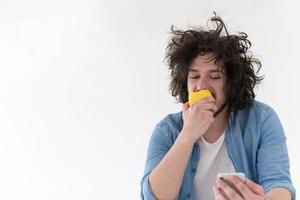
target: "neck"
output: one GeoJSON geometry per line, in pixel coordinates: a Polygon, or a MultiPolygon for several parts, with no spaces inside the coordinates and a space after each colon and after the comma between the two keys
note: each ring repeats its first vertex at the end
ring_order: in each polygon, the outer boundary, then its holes
{"type": "Polygon", "coordinates": [[[212,143],[218,140],[218,139],[223,133],[228,125],[228,118],[229,114],[228,111],[228,107],[226,106],[215,118],[214,122],[212,122],[207,131],[203,136],[206,141],[210,143],[212,143]]]}

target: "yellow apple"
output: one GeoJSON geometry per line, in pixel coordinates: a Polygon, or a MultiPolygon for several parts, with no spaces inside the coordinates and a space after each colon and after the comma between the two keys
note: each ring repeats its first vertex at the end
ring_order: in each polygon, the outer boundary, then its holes
{"type": "Polygon", "coordinates": [[[191,106],[197,102],[199,100],[206,97],[212,96],[211,92],[209,90],[205,89],[204,90],[196,91],[198,92],[193,92],[189,94],[189,105],[191,106]]]}

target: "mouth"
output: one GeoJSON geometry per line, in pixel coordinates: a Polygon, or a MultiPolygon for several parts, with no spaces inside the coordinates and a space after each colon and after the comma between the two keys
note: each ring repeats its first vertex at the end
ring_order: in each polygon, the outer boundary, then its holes
{"type": "Polygon", "coordinates": [[[206,89],[209,90],[214,99],[216,100],[216,92],[215,94],[214,90],[210,89],[206,89]]]}
{"type": "Polygon", "coordinates": [[[208,90],[213,98],[216,100],[216,94],[214,90],[206,88],[202,88],[204,89],[193,91],[194,92],[198,92],[204,90],[208,90]]]}

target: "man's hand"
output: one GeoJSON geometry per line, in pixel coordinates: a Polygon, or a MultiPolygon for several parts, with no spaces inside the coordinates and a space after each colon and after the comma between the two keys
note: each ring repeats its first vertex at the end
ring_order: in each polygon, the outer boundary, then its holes
{"type": "Polygon", "coordinates": [[[218,179],[215,184],[213,188],[215,197],[215,200],[266,200],[264,193],[263,187],[255,183],[248,179],[247,179],[243,182],[242,180],[235,176],[229,176],[228,180],[232,183],[233,186],[222,179],[218,179]]]}
{"type": "Polygon", "coordinates": [[[184,124],[183,127],[184,132],[188,134],[185,136],[194,142],[195,142],[203,135],[205,134],[208,129],[210,125],[214,120],[213,114],[217,111],[216,102],[214,98],[212,97],[206,97],[202,99],[201,99],[194,104],[190,107],[188,103],[183,104],[182,109],[183,111],[182,116],[184,124]]]}

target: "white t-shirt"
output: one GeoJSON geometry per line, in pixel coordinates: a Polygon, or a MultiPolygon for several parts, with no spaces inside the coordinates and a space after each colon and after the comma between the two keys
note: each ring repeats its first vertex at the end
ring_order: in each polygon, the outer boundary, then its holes
{"type": "Polygon", "coordinates": [[[197,170],[194,181],[194,187],[195,195],[197,200],[214,200],[213,186],[215,183],[218,173],[235,172],[235,169],[229,157],[228,156],[225,139],[225,131],[219,138],[216,142],[212,143],[206,142],[202,136],[198,142],[200,149],[200,159],[198,163],[197,170]]]}

